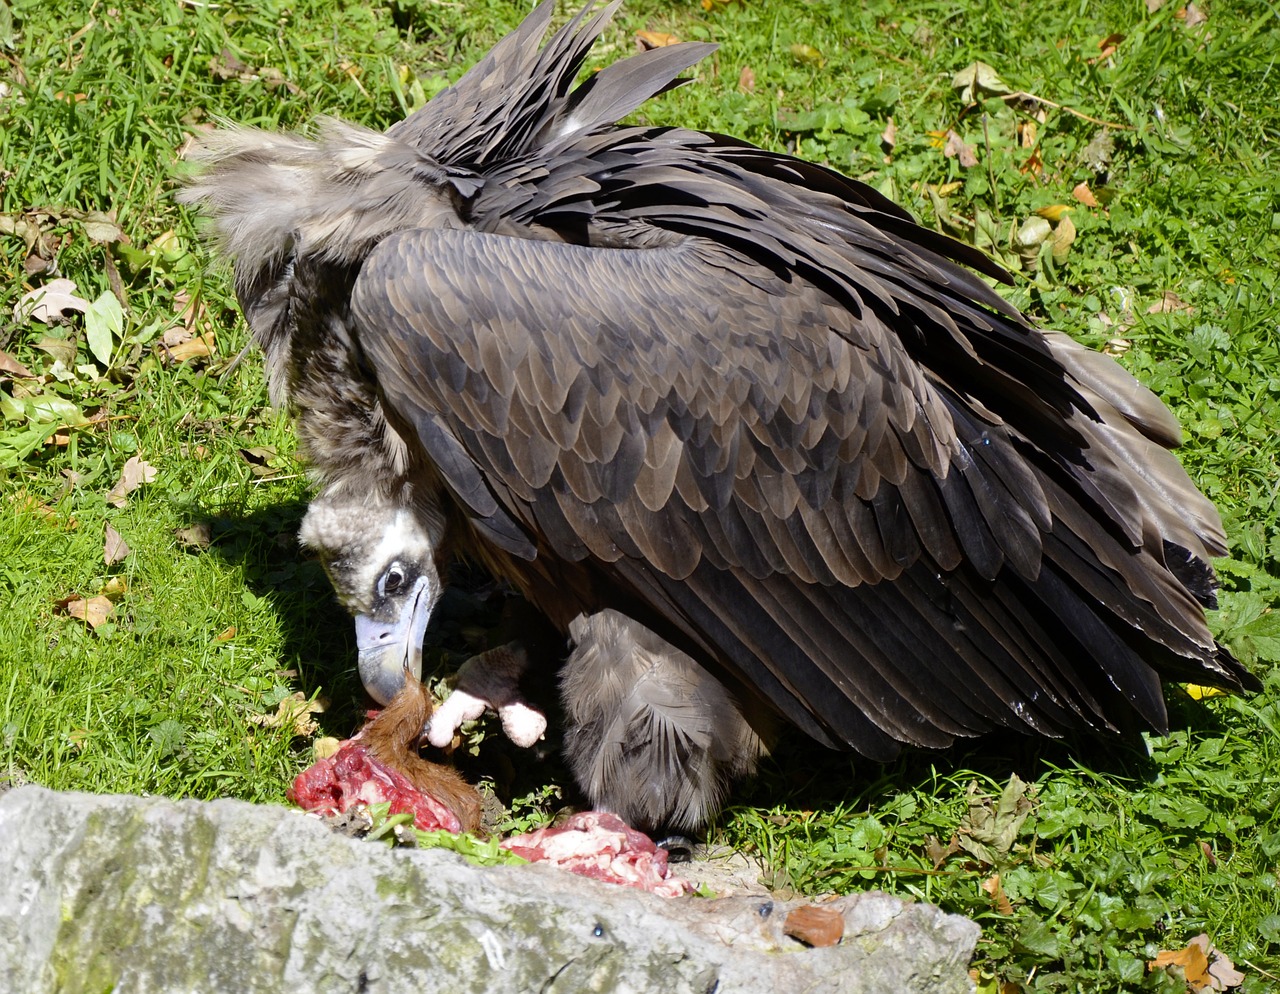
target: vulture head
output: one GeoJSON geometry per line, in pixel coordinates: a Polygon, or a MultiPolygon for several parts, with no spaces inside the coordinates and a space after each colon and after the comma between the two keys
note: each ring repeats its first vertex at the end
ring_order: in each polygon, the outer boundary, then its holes
{"type": "Polygon", "coordinates": [[[354,616],[360,679],[372,697],[383,705],[389,704],[403,685],[405,672],[421,678],[422,643],[430,616],[444,588],[437,562],[444,529],[438,516],[396,503],[353,499],[324,494],[313,500],[299,530],[300,541],[319,555],[341,604],[354,616]]]}
{"type": "MultiPolygon", "coordinates": [[[[1162,678],[1243,690],[1258,683],[1210,634],[1203,614],[1217,594],[1211,559],[1226,550],[1220,517],[1173,457],[1180,430],[1164,404],[1109,358],[1029,322],[979,277],[1009,280],[983,253],[925,228],[874,190],[823,166],[704,131],[617,123],[647,99],[674,86],[713,46],[673,45],[621,60],[574,83],[618,3],[588,7],[553,33],[547,0],[452,87],[383,133],[328,120],[312,138],[231,127],[207,140],[184,198],[207,213],[215,246],[234,262],[237,296],[266,361],[273,396],[291,409],[319,491],[301,529],[355,620],[361,679],[381,702],[420,667],[421,641],[450,558],[465,555],[511,582],[564,633],[571,648],[561,676],[569,763],[591,800],[643,826],[697,827],[768,745],[775,722],[788,721],[822,743],[885,761],[905,746],[938,748],[997,729],[1045,735],[1167,725],[1162,678]]],[[[462,716],[487,703],[517,719],[520,700],[496,678],[443,713],[462,716]]]]}

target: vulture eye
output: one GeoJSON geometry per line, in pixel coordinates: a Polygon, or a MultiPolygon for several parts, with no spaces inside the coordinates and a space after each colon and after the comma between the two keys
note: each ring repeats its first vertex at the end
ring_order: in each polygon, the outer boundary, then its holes
{"type": "Polygon", "coordinates": [[[394,593],[404,585],[406,578],[405,571],[399,563],[393,563],[384,574],[382,583],[383,593],[388,594],[394,593]]]}

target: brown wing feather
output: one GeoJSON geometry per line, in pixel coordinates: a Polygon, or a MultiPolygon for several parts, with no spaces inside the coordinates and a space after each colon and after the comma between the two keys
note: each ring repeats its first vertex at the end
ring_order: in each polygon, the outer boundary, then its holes
{"type": "MultiPolygon", "coordinates": [[[[1062,469],[1075,455],[1045,452],[981,405],[971,405],[918,364],[875,311],[852,312],[819,287],[718,267],[722,246],[688,242],[646,250],[608,249],[466,231],[416,231],[387,239],[368,260],[353,295],[353,313],[386,402],[412,422],[426,413],[439,418],[474,461],[509,519],[554,554],[605,568],[680,640],[741,674],[795,722],[820,739],[887,756],[902,742],[933,746],[998,726],[1060,732],[1080,724],[1115,728],[1133,707],[1153,726],[1164,722],[1157,677],[1144,659],[1168,669],[1215,667],[1216,648],[1193,598],[1111,514],[1118,481],[1062,469]],[[485,369],[499,366],[513,389],[498,399],[485,369]],[[733,302],[732,323],[705,305],[712,298],[733,302]],[[506,409],[503,419],[477,408],[484,402],[506,409]],[[494,298],[502,299],[503,320],[491,319],[494,298]]],[[[1061,435],[1089,435],[1086,414],[1077,411],[1061,435]]],[[[1019,325],[1000,334],[1036,334],[1019,325]]]]}

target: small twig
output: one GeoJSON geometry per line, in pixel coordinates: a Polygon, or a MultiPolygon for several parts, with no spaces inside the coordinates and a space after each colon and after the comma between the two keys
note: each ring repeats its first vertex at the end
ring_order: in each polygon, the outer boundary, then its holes
{"type": "Polygon", "coordinates": [[[1277,976],[1261,968],[1247,960],[1242,959],[1239,963],[1274,981],[1280,981],[1280,977],[1277,976]]]}
{"type": "MultiPolygon", "coordinates": [[[[264,477],[253,477],[246,482],[256,485],[268,483],[274,483],[288,481],[301,478],[306,478],[307,474],[303,473],[297,473],[285,475],[264,477]]],[[[231,488],[241,486],[244,481],[238,481],[230,483],[214,486],[212,490],[217,491],[231,488]]]]}
{"type": "Polygon", "coordinates": [[[931,870],[922,868],[901,866],[842,866],[828,869],[817,873],[817,878],[845,872],[885,872],[926,875],[943,876],[955,875],[956,871],[931,870]]]}
{"type": "Polygon", "coordinates": [[[1004,101],[1021,100],[1032,100],[1050,107],[1061,110],[1086,121],[1102,126],[1122,130],[1135,130],[1133,126],[1102,120],[1083,113],[1065,105],[1060,104],[1026,91],[1020,91],[1013,93],[1001,95],[998,98],[1004,101]]]}
{"type": "Polygon", "coordinates": [[[982,122],[989,184],[992,196],[993,212],[995,216],[999,217],[999,198],[998,189],[994,179],[994,174],[989,136],[988,123],[989,116],[985,111],[982,116],[982,122]]]}

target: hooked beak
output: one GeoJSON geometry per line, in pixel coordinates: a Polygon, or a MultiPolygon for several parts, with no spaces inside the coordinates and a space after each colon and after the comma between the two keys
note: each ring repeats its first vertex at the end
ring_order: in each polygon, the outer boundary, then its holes
{"type": "Polygon", "coordinates": [[[398,603],[402,606],[398,614],[385,622],[376,615],[359,615],[355,618],[359,676],[368,693],[383,706],[389,704],[403,686],[406,673],[420,680],[422,668],[422,643],[434,603],[430,578],[422,576],[398,603]]]}

